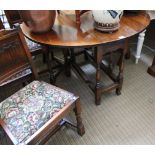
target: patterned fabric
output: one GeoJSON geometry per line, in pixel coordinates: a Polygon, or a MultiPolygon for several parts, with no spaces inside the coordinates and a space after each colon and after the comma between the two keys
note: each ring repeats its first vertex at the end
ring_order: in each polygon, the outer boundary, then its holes
{"type": "Polygon", "coordinates": [[[41,45],[30,40],[25,37],[25,39],[27,43],[28,47],[31,51],[36,50],[41,48],[41,45]]]}
{"type": "Polygon", "coordinates": [[[68,92],[56,87],[46,83],[44,82],[34,81],[13,95],[2,102],[0,104],[0,118],[6,123],[8,128],[11,132],[18,142],[18,144],[23,143],[41,127],[53,116],[68,103],[73,103],[77,98],[72,94],[68,92]]]}

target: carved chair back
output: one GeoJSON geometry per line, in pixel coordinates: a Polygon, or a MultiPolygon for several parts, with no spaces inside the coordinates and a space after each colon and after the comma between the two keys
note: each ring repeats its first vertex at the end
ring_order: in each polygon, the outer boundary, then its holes
{"type": "MultiPolygon", "coordinates": [[[[4,10],[5,14],[9,24],[10,28],[12,28],[16,27],[23,22],[23,20],[21,16],[20,15],[20,11],[18,10],[4,10]]],[[[32,56],[36,56],[36,55],[44,53],[44,51],[42,47],[43,46],[41,46],[38,44],[33,42],[28,39],[26,41],[30,50],[32,56]]],[[[43,61],[45,61],[44,58],[45,60],[45,55],[43,55],[43,61]]]]}
{"type": "Polygon", "coordinates": [[[17,10],[4,10],[5,14],[9,24],[10,28],[13,28],[15,25],[16,24],[22,23],[23,20],[22,19],[20,16],[19,11],[17,10]]]}
{"type": "Polygon", "coordinates": [[[21,71],[30,68],[35,79],[37,79],[38,76],[33,64],[29,50],[27,46],[23,35],[20,29],[16,30],[1,30],[0,33],[0,73],[0,85],[14,75],[15,75],[21,71]]]}

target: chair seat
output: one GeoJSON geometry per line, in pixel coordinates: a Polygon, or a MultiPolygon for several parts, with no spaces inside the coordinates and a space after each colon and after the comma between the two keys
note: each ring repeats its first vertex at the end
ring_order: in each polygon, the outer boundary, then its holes
{"type": "Polygon", "coordinates": [[[73,94],[61,89],[49,84],[45,83],[46,82],[33,81],[33,82],[17,92],[13,95],[2,102],[0,104],[0,117],[4,122],[10,132],[15,138],[17,142],[17,144],[23,144],[27,140],[39,129],[57,113],[68,104],[75,102],[76,101],[77,97],[73,95],[73,94]]]}

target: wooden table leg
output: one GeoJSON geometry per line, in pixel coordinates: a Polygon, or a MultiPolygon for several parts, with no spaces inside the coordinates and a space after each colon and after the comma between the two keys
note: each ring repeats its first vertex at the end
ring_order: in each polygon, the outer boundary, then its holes
{"type": "Polygon", "coordinates": [[[126,39],[126,45],[125,49],[126,49],[125,53],[125,57],[126,59],[130,59],[131,57],[131,52],[129,46],[129,39],[126,39]]]}
{"type": "Polygon", "coordinates": [[[123,83],[123,77],[124,63],[123,64],[124,56],[124,52],[122,51],[121,53],[121,57],[119,65],[119,73],[117,78],[118,80],[119,86],[120,87],[116,88],[116,93],[117,95],[121,95],[121,91],[123,83]]]}
{"type": "Polygon", "coordinates": [[[65,70],[64,68],[65,72],[65,75],[68,77],[72,76],[71,75],[71,62],[70,53],[69,49],[63,49],[64,58],[65,62],[64,66],[65,70]]]}
{"type": "Polygon", "coordinates": [[[129,40],[127,39],[126,38],[124,45],[124,49],[121,50],[121,57],[119,61],[119,73],[117,78],[119,85],[119,86],[116,90],[116,94],[119,95],[121,94],[121,91],[123,83],[123,78],[124,64],[124,58],[128,50],[128,44],[129,40]]]}
{"type": "Polygon", "coordinates": [[[101,99],[101,88],[102,90],[101,81],[101,71],[100,66],[102,59],[102,53],[103,47],[99,46],[98,46],[96,50],[95,48],[95,52],[96,64],[96,79],[95,94],[95,101],[96,105],[100,105],[101,99]]]}
{"type": "Polygon", "coordinates": [[[49,46],[45,46],[43,47],[45,51],[45,56],[46,60],[49,73],[50,82],[51,84],[55,84],[55,78],[54,73],[52,68],[50,58],[49,60],[50,51],[50,47],[49,46]]]}

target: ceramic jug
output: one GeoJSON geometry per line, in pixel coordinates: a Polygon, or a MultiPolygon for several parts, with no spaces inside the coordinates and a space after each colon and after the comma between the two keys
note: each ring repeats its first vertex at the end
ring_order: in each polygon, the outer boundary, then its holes
{"type": "Polygon", "coordinates": [[[92,12],[94,19],[95,22],[94,23],[95,28],[101,31],[108,32],[110,32],[118,30],[118,29],[120,26],[120,24],[119,23],[121,18],[123,14],[123,10],[92,10],[92,12]]]}

